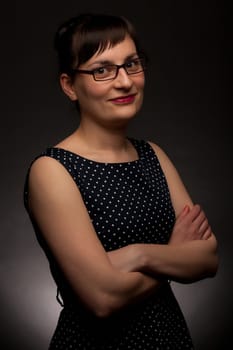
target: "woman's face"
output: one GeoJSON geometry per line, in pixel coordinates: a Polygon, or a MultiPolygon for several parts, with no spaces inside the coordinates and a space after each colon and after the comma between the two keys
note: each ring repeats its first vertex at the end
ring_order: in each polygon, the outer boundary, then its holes
{"type": "MultiPolygon", "coordinates": [[[[140,109],[143,99],[143,92],[145,80],[143,72],[131,75],[128,75],[124,68],[120,68],[117,76],[114,80],[102,81],[95,81],[92,75],[78,73],[73,84],[73,90],[75,94],[75,98],[78,100],[82,119],[87,118],[102,124],[117,123],[122,123],[132,118],[140,109]]],[[[84,70],[92,70],[107,64],[115,64],[120,65],[130,60],[138,57],[135,45],[132,39],[127,35],[123,41],[111,48],[107,49],[100,54],[96,54],[78,68],[84,70]]]]}

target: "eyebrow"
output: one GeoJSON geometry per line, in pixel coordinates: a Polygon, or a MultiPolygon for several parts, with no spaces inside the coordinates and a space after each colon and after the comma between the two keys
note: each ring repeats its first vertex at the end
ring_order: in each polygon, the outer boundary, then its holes
{"type": "MultiPolygon", "coordinates": [[[[87,68],[91,67],[91,66],[99,64],[100,65],[112,65],[116,64],[112,61],[108,60],[99,60],[98,62],[98,60],[90,64],[87,68]]],[[[124,61],[126,61],[133,58],[137,58],[134,56],[138,56],[138,53],[136,52],[134,53],[129,55],[125,57],[124,61]]]]}

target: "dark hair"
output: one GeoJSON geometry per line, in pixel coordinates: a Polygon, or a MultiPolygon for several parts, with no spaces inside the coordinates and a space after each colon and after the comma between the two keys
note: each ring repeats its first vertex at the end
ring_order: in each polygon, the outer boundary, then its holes
{"type": "Polygon", "coordinates": [[[140,51],[139,46],[134,27],[128,20],[121,16],[117,16],[101,14],[82,14],[72,18],[60,25],[55,35],[54,46],[57,52],[60,73],[66,73],[72,77],[74,73],[73,69],[76,68],[91,58],[97,52],[101,53],[108,47],[112,47],[122,41],[123,41],[126,35],[130,35],[136,46],[137,52],[140,51]]]}

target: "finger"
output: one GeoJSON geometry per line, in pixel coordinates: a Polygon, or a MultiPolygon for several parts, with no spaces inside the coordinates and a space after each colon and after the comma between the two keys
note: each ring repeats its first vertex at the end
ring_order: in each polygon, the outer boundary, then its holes
{"type": "Polygon", "coordinates": [[[190,207],[187,205],[186,204],[180,213],[177,217],[176,222],[180,222],[189,212],[190,211],[190,207]]]}
{"type": "Polygon", "coordinates": [[[190,210],[188,214],[189,219],[192,221],[194,221],[199,215],[202,210],[200,205],[197,204],[193,206],[190,210]]]}
{"type": "Polygon", "coordinates": [[[199,230],[200,234],[204,235],[209,226],[209,224],[207,218],[205,218],[203,222],[201,224],[199,228],[199,230]]]}
{"type": "Polygon", "coordinates": [[[210,226],[209,225],[203,236],[202,237],[203,240],[206,240],[210,238],[212,234],[212,230],[210,226]]]}
{"type": "Polygon", "coordinates": [[[205,222],[207,219],[203,211],[200,211],[200,212],[193,221],[192,223],[194,227],[195,227],[199,230],[198,231],[202,232],[201,231],[202,224],[204,227],[205,223],[205,222]]]}

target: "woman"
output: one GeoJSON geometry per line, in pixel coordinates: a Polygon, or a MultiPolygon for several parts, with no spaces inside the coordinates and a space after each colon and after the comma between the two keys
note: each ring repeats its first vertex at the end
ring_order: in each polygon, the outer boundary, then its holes
{"type": "Polygon", "coordinates": [[[64,306],[55,332],[50,344],[51,349],[193,349],[192,341],[181,311],[173,294],[169,281],[192,282],[215,275],[218,263],[216,240],[204,212],[198,204],[194,205],[175,168],[161,148],[154,143],[127,138],[127,125],[142,107],[146,61],[141,51],[132,26],[125,18],[115,16],[84,14],[70,20],[63,24],[56,33],[55,43],[60,65],[60,84],[65,94],[76,104],[80,114],[80,122],[77,130],[54,147],[49,148],[32,163],[25,186],[25,203],[40,243],[46,254],[64,306]]]}

